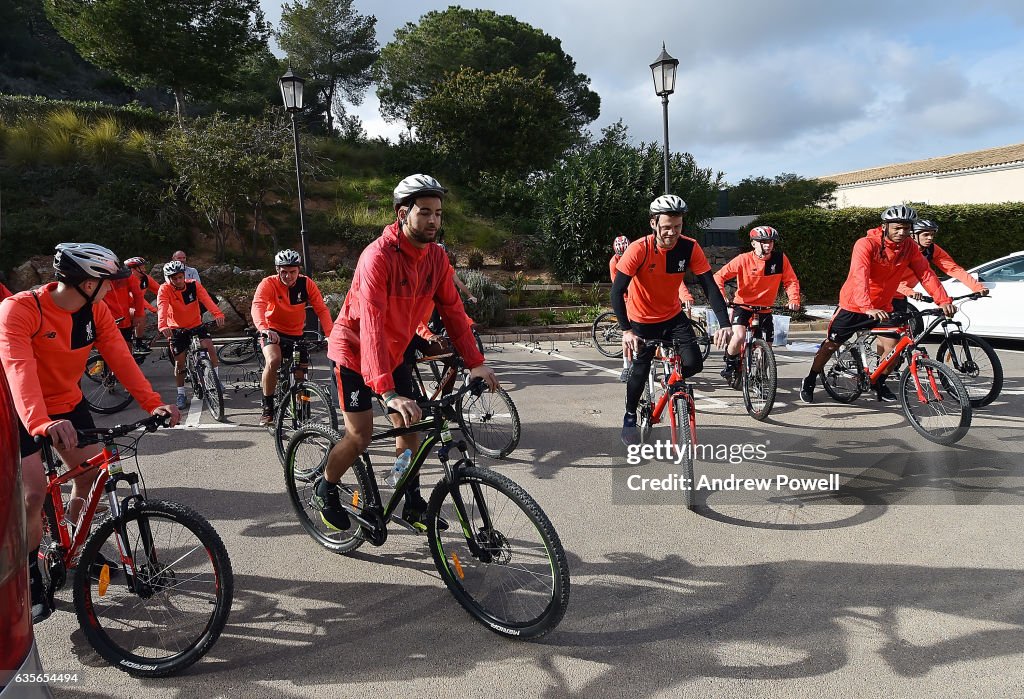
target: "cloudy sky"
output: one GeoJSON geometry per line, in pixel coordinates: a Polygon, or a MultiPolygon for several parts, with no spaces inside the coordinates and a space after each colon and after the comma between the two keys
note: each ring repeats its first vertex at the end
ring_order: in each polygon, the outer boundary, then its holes
{"type": "MultiPolygon", "coordinates": [[[[680,60],[676,91],[670,98],[670,147],[692,153],[700,166],[723,171],[731,184],[745,177],[793,172],[810,177],[1022,142],[1024,138],[1024,4],[1018,0],[914,0],[860,0],[856,2],[809,0],[652,0],[628,3],[621,0],[482,0],[462,4],[513,15],[557,38],[602,99],[600,118],[592,125],[595,132],[621,118],[637,141],[662,141],[662,113],[649,68],[665,41],[669,53],[680,60]]],[[[406,0],[382,2],[356,0],[354,6],[363,14],[375,14],[379,44],[388,44],[397,28],[447,4],[406,0]]],[[[394,135],[403,127],[383,122],[372,87],[362,105],[354,108],[370,135],[394,135]]],[[[276,26],[280,16],[280,1],[261,0],[268,19],[276,26]]]]}

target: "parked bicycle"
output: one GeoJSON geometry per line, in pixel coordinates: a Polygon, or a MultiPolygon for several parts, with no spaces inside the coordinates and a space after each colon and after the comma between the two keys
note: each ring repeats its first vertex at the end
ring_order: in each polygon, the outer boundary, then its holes
{"type": "Polygon", "coordinates": [[[764,338],[761,326],[761,313],[774,310],[786,310],[781,306],[758,306],[730,302],[730,307],[745,309],[752,312],[747,325],[745,338],[741,349],[739,365],[730,377],[729,384],[733,389],[742,389],[745,408],[750,416],[759,421],[765,420],[769,415],[773,407],[778,385],[777,365],[771,344],[764,338]]]}
{"type": "MultiPolygon", "coordinates": [[[[368,453],[363,454],[341,480],[342,503],[353,522],[352,529],[340,532],[326,527],[314,502],[315,484],[323,474],[329,451],[342,437],[334,428],[320,424],[303,425],[288,444],[285,472],[286,490],[303,528],[318,544],[335,553],[351,553],[367,541],[378,547],[388,539],[388,527],[399,504],[434,448],[445,474],[430,496],[426,514],[428,545],[438,571],[453,596],[473,617],[499,635],[515,638],[536,638],[552,630],[563,617],[569,600],[570,582],[567,560],[556,530],[539,505],[521,487],[503,475],[476,467],[466,456],[466,443],[454,440],[450,428],[455,405],[466,392],[481,393],[485,386],[479,378],[439,400],[420,403],[425,418],[414,425],[377,432],[371,442],[393,442],[396,436],[424,431],[424,439],[387,503],[383,504],[368,453]],[[448,458],[453,447],[463,454],[453,464],[448,458]]],[[[397,522],[417,531],[397,517],[397,522]]]]}
{"type": "MultiPolygon", "coordinates": [[[[595,346],[602,355],[612,358],[622,358],[622,332],[618,324],[614,311],[604,311],[594,320],[591,330],[591,335],[595,346]]],[[[696,336],[703,359],[707,359],[710,353],[712,339],[708,332],[706,320],[703,316],[693,316],[688,314],[696,336]]]]}
{"type": "MultiPolygon", "coordinates": [[[[308,367],[304,370],[301,365],[302,354],[311,351],[319,346],[324,339],[318,335],[314,338],[294,341],[292,354],[282,356],[275,393],[275,403],[278,407],[274,429],[275,446],[280,462],[284,465],[287,444],[291,437],[302,425],[312,422],[328,423],[334,429],[338,428],[338,413],[328,391],[307,377],[308,367]]],[[[261,350],[259,364],[261,368],[266,365],[261,350]]]]}
{"type": "Polygon", "coordinates": [[[683,477],[690,487],[686,492],[686,505],[691,510],[695,509],[694,449],[696,438],[695,406],[691,388],[682,376],[682,358],[672,343],[655,340],[642,340],[643,343],[656,346],[656,351],[642,396],[637,408],[637,422],[642,442],[647,443],[654,425],[659,424],[667,407],[671,433],[671,442],[679,448],[678,453],[682,459],[683,477]]]}
{"type": "Polygon", "coordinates": [[[262,357],[262,352],[259,343],[259,333],[256,328],[251,326],[244,329],[245,338],[228,342],[220,346],[217,351],[218,358],[224,365],[237,365],[246,363],[257,357],[262,357]]]}
{"type": "Polygon", "coordinates": [[[926,335],[943,322],[943,310],[936,308],[919,312],[922,317],[938,316],[914,337],[910,325],[911,314],[891,314],[887,326],[879,326],[876,320],[865,321],[862,328],[831,357],[825,367],[823,381],[826,390],[836,401],[849,404],[866,391],[882,376],[894,371],[905,359],[909,363],[900,376],[898,395],[903,412],[916,431],[929,440],[946,445],[959,441],[969,430],[972,416],[971,402],[966,388],[951,368],[928,357],[927,351],[921,344],[926,335]],[[864,360],[873,352],[878,335],[895,335],[899,339],[894,348],[873,367],[864,360]]]}
{"type": "MultiPolygon", "coordinates": [[[[101,414],[114,414],[124,409],[132,403],[134,399],[114,374],[98,351],[92,351],[89,355],[80,385],[84,400],[91,411],[101,414]]],[[[131,346],[133,356],[137,364],[141,365],[152,351],[152,337],[141,337],[133,336],[131,346]]]]}
{"type": "Polygon", "coordinates": [[[60,473],[61,465],[48,438],[41,439],[48,483],[44,512],[44,538],[38,554],[51,609],[54,593],[65,585],[70,571],[74,570],[73,593],[77,618],[87,639],[100,656],[121,670],[139,677],[164,677],[192,665],[210,650],[225,626],[232,604],[233,576],[230,559],[218,534],[204,518],[183,504],[147,498],[138,472],[124,473],[122,464],[136,455],[141,436],[167,424],[165,416],[152,416],[131,424],[79,431],[79,446],[103,443],[103,451],[88,461],[60,473]],[[68,522],[61,486],[88,472],[95,473],[99,472],[77,522],[68,522]],[[108,514],[95,528],[91,526],[105,496],[108,514]],[[117,487],[124,482],[131,491],[119,500],[117,487]],[[145,431],[124,443],[117,442],[138,430],[145,431]]]}

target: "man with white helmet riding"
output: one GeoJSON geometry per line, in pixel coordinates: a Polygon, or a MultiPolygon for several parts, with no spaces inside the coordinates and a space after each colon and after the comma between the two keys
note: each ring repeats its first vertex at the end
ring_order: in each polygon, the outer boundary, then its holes
{"type": "MultiPolygon", "coordinates": [[[[262,351],[266,360],[261,382],[263,397],[263,409],[260,421],[261,426],[271,425],[274,420],[274,397],[277,385],[277,374],[284,354],[290,354],[296,342],[302,341],[307,306],[311,306],[317,315],[326,335],[330,335],[333,325],[329,310],[318,287],[312,279],[300,273],[301,257],[297,251],[287,249],[276,253],[274,261],[277,274],[264,278],[257,287],[251,306],[251,315],[255,326],[261,334],[262,351]]],[[[309,361],[308,349],[300,344],[300,364],[294,368],[296,379],[303,380],[309,361]]]]}
{"type": "MultiPolygon", "coordinates": [[[[368,446],[373,430],[372,394],[381,395],[395,426],[415,423],[421,418],[416,389],[404,357],[417,327],[432,302],[436,306],[456,350],[463,357],[472,377],[482,377],[493,390],[498,387],[497,379],[477,347],[466,312],[452,278],[453,270],[444,251],[435,243],[441,225],[442,205],[447,189],[431,176],[418,174],[403,179],[394,190],[393,202],[397,218],[360,256],[345,303],[335,321],[328,348],[328,357],[337,364],[335,371],[345,426],[344,438],[330,451],[324,476],[316,483],[314,500],[326,525],[342,531],[350,526],[348,515],[340,503],[338,481],[368,446]]],[[[416,483],[407,495],[402,518],[422,531],[426,505],[416,483]]],[[[397,453],[418,448],[418,436],[414,434],[397,438],[397,453]]]]}
{"type": "MultiPolygon", "coordinates": [[[[180,414],[174,406],[164,405],[134,360],[107,306],[101,302],[115,281],[131,275],[110,249],[90,243],[63,243],[57,246],[54,262],[56,281],[35,290],[18,293],[0,303],[0,362],[7,377],[19,419],[19,435],[29,548],[33,549],[29,557],[34,620],[39,621],[50,615],[38,566],[38,546],[42,536],[42,508],[46,492],[46,479],[36,436],[48,436],[65,464],[79,464],[100,452],[100,445],[78,448],[77,430],[95,427],[79,385],[89,355],[95,347],[131,395],[151,414],[165,414],[176,424],[180,414]]],[[[76,522],[95,477],[91,473],[74,479],[66,517],[76,522]]]]}
{"type": "MultiPolygon", "coordinates": [[[[815,355],[810,372],[803,382],[799,397],[803,402],[812,403],[815,385],[827,362],[843,343],[870,319],[885,322],[893,310],[892,301],[899,283],[908,269],[912,270],[947,315],[953,315],[954,309],[950,298],[941,285],[917,245],[909,236],[918,215],[913,208],[900,204],[888,208],[881,214],[881,225],[868,231],[865,237],[858,239],[853,248],[849,274],[840,291],[838,307],[829,324],[826,338],[815,355]]],[[[886,376],[882,376],[874,386],[879,401],[891,402],[897,399],[885,385],[886,376]]],[[[896,344],[896,339],[879,337],[880,353],[888,353],[896,344]]]]}
{"type": "Polygon", "coordinates": [[[672,341],[681,357],[684,377],[693,376],[703,368],[703,359],[689,318],[680,307],[680,287],[685,287],[684,277],[687,270],[696,275],[721,325],[714,338],[716,346],[723,347],[731,335],[727,309],[702,249],[695,239],[682,235],[685,215],[688,209],[684,200],[674,195],[664,195],[654,199],[649,208],[652,234],[630,244],[617,266],[611,293],[611,304],[623,333],[623,352],[633,363],[626,389],[626,401],[621,438],[625,445],[635,445],[641,441],[635,413],[646,383],[655,348],[642,340],[672,341]]]}

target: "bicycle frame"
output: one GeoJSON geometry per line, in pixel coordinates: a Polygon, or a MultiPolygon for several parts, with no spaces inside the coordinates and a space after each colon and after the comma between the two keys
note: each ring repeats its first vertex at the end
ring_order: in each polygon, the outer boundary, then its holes
{"type": "MultiPolygon", "coordinates": [[[[917,372],[917,362],[919,357],[927,357],[927,350],[919,344],[934,328],[945,320],[942,315],[933,320],[917,337],[913,336],[908,323],[898,326],[875,327],[860,333],[854,346],[860,346],[866,336],[873,338],[882,334],[899,333],[897,344],[884,356],[880,358],[877,367],[870,371],[865,367],[859,351],[854,354],[861,383],[872,385],[883,376],[887,376],[901,362],[904,355],[909,356],[909,370],[913,377],[918,398],[921,403],[928,402],[917,372]]],[[[933,374],[930,370],[928,374],[929,385],[934,395],[941,398],[942,394],[933,374]]]]}
{"type": "Polygon", "coordinates": [[[673,416],[674,408],[674,398],[683,396],[687,403],[687,417],[692,443],[696,445],[695,405],[691,393],[686,388],[684,378],[681,373],[681,358],[673,349],[659,346],[653,359],[651,371],[648,376],[648,383],[650,395],[654,396],[659,384],[665,388],[652,409],[651,420],[651,426],[659,424],[666,407],[668,407],[671,419],[678,420],[681,416],[673,416]],[[656,383],[654,377],[655,370],[654,360],[661,363],[664,377],[661,381],[656,383]]]}

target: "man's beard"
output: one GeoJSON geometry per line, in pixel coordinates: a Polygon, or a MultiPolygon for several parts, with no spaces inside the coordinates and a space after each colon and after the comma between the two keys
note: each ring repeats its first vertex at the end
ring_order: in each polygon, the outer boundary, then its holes
{"type": "Polygon", "coordinates": [[[421,231],[415,228],[411,223],[407,223],[407,237],[416,242],[424,244],[434,242],[437,236],[437,231],[421,231]]]}

